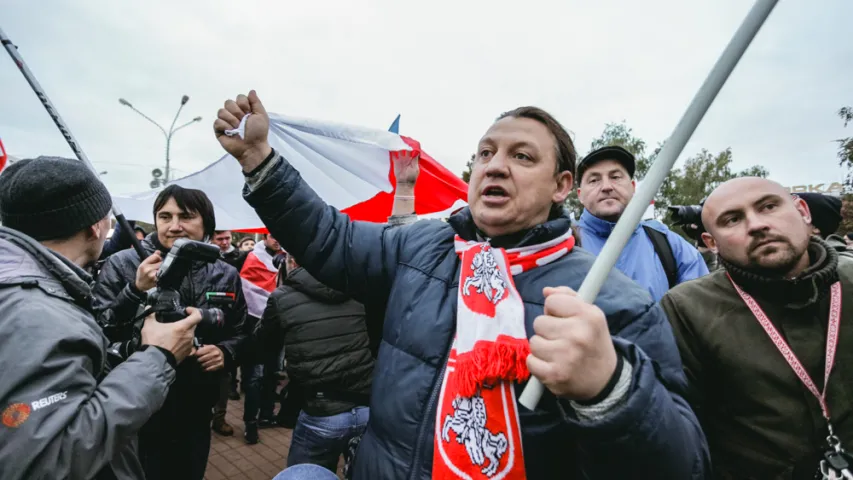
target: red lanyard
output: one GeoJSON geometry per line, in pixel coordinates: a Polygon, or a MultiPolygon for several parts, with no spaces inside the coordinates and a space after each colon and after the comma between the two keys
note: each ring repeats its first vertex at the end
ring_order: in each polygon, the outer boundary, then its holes
{"type": "Polygon", "coordinates": [[[826,346],[825,369],[823,391],[819,391],[807,372],[782,336],[754,299],[740,288],[729,275],[731,282],[736,290],[787,362],[808,390],[818,399],[825,419],[830,421],[830,415],[826,399],[826,393],[830,374],[833,367],[838,340],[841,308],[841,285],[838,281],[831,286],[831,296],[826,346]]]}

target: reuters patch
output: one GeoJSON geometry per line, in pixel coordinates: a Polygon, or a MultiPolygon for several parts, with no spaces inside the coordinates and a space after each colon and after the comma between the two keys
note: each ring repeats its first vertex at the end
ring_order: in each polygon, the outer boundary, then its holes
{"type": "Polygon", "coordinates": [[[12,428],[17,428],[27,420],[31,412],[31,408],[28,404],[20,403],[16,403],[8,406],[2,413],[2,424],[7,427],[12,428]]]}

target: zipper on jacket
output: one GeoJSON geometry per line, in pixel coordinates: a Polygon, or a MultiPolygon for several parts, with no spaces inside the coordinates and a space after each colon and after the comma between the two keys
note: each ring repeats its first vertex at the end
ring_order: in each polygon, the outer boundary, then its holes
{"type": "Polygon", "coordinates": [[[440,374],[432,389],[431,393],[426,406],[426,411],[418,432],[412,463],[410,469],[409,480],[417,480],[416,472],[419,472],[421,459],[421,452],[423,443],[424,431],[429,420],[427,417],[432,410],[432,406],[437,403],[437,398],[446,373],[446,369],[450,353],[453,346],[453,339],[455,336],[455,330],[444,355],[441,369],[439,370],[440,374]]]}

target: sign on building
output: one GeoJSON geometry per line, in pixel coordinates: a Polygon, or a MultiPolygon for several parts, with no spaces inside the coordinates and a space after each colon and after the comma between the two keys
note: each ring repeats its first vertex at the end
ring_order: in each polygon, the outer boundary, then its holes
{"type": "Polygon", "coordinates": [[[789,192],[796,194],[797,193],[805,193],[809,192],[826,194],[835,196],[839,196],[846,192],[843,184],[839,182],[832,182],[830,183],[823,183],[803,185],[797,185],[788,187],[789,192]]]}

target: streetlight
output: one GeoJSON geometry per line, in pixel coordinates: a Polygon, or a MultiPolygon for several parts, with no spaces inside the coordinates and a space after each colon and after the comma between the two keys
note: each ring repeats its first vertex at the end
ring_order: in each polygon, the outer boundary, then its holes
{"type": "Polygon", "coordinates": [[[184,106],[189,100],[188,95],[183,95],[181,99],[181,103],[168,132],[162,126],[152,119],[137,109],[129,102],[123,98],[119,98],[119,104],[126,106],[159,128],[166,139],[166,162],[165,175],[163,180],[155,179],[164,185],[169,182],[170,174],[170,145],[172,137],[179,130],[193,123],[200,122],[202,117],[198,116],[187,122],[175,128],[175,124],[184,106]]]}

